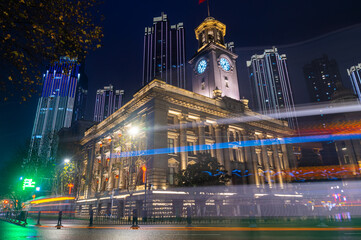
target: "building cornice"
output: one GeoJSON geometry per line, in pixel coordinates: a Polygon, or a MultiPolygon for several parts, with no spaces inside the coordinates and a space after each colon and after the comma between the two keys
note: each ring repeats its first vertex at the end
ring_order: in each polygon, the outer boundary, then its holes
{"type": "Polygon", "coordinates": [[[160,99],[168,104],[168,106],[175,106],[188,109],[203,114],[212,115],[215,119],[219,118],[223,119],[228,118],[234,119],[238,117],[245,117],[249,116],[261,119],[261,121],[249,122],[242,122],[241,124],[256,128],[261,128],[272,132],[275,131],[282,132],[285,134],[290,134],[290,129],[282,125],[282,121],[271,119],[251,111],[245,105],[242,101],[223,99],[214,99],[186,90],[167,84],[165,82],[158,80],[153,80],[153,81],[134,94],[132,100],[131,100],[103,121],[87,130],[84,137],[81,141],[81,145],[84,145],[93,140],[107,134],[111,130],[118,127],[123,124],[125,120],[129,119],[134,112],[154,99],[160,99]],[[234,109],[228,109],[229,102],[230,103],[237,107],[234,109]],[[265,120],[268,124],[263,124],[265,120]]]}

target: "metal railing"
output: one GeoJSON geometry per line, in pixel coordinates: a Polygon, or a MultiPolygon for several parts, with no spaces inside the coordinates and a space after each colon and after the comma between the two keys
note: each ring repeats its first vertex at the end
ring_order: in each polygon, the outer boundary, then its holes
{"type": "Polygon", "coordinates": [[[4,212],[0,212],[0,219],[5,221],[13,223],[18,225],[25,226],[27,225],[27,221],[28,213],[27,211],[6,211],[4,212]]]}

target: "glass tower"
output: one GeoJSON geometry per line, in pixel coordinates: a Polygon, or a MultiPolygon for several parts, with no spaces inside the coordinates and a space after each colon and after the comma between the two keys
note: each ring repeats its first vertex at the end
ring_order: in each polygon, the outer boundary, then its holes
{"type": "Polygon", "coordinates": [[[71,127],[75,99],[77,88],[77,84],[80,76],[79,71],[80,64],[78,64],[76,59],[71,59],[67,57],[62,57],[59,62],[55,62],[43,76],[43,87],[41,96],[38,103],[31,139],[30,152],[30,156],[33,154],[48,158],[54,157],[56,153],[57,143],[57,138],[56,134],[62,127],[71,127]]]}
{"type": "Polygon", "coordinates": [[[124,90],[114,90],[112,85],[108,85],[110,86],[105,86],[104,89],[98,89],[96,95],[95,105],[94,116],[94,121],[96,122],[100,122],[107,118],[108,117],[122,106],[122,99],[124,92],[124,90]]]}
{"type": "Polygon", "coordinates": [[[253,55],[247,63],[252,90],[253,100],[254,107],[256,111],[260,111],[263,114],[270,114],[277,118],[287,119],[290,127],[294,129],[298,128],[296,119],[295,118],[295,110],[294,103],[290,81],[287,68],[287,59],[285,54],[279,55],[277,48],[273,47],[272,49],[266,49],[262,55],[253,55]],[[281,110],[283,113],[281,116],[281,110]]]}
{"type": "Polygon", "coordinates": [[[354,92],[357,96],[360,103],[361,101],[361,63],[357,64],[359,65],[353,66],[349,69],[347,69],[348,75],[352,84],[354,92]]]}
{"type": "Polygon", "coordinates": [[[175,25],[170,25],[166,14],[162,13],[161,16],[153,18],[153,26],[145,28],[143,59],[143,76],[142,85],[144,86],[156,78],[157,79],[162,80],[169,84],[182,88],[186,88],[185,71],[185,41],[183,23],[179,23],[175,25]]]}

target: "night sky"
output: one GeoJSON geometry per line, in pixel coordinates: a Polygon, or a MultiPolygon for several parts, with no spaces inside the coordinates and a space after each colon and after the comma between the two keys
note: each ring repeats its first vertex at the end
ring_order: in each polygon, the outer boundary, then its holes
{"type": "MultiPolygon", "coordinates": [[[[292,84],[297,90],[295,94],[295,103],[304,103],[308,101],[302,72],[302,66],[314,58],[321,57],[324,52],[338,61],[345,85],[349,86],[345,74],[345,68],[361,62],[361,29],[360,24],[349,29],[345,28],[361,23],[361,1],[311,0],[298,1],[274,0],[211,0],[211,15],[227,25],[226,41],[233,41],[239,55],[238,70],[241,95],[248,97],[249,87],[248,78],[246,73],[245,62],[255,53],[261,54],[264,47],[277,46],[281,53],[287,54],[292,84]],[[319,37],[325,34],[329,35],[313,41],[292,45],[288,44],[300,42],[319,37]],[[337,33],[327,34],[338,30],[337,33]]],[[[103,47],[90,54],[86,61],[86,73],[89,79],[88,117],[92,117],[96,89],[100,88],[111,83],[117,88],[124,89],[126,100],[130,100],[132,96],[141,86],[142,57],[144,28],[152,25],[153,17],[160,16],[161,12],[167,13],[171,24],[185,22],[187,56],[189,60],[196,51],[197,44],[193,29],[199,25],[207,15],[206,4],[198,5],[198,0],[172,1],[151,1],[147,0],[129,1],[114,1],[106,0],[101,7],[101,11],[105,18],[103,22],[104,32],[103,47]]],[[[35,115],[37,99],[33,98],[29,102],[20,105],[16,102],[10,102],[0,105],[0,149],[1,153],[0,164],[0,171],[4,171],[7,166],[9,160],[19,146],[25,146],[26,139],[30,137],[35,115]]]]}

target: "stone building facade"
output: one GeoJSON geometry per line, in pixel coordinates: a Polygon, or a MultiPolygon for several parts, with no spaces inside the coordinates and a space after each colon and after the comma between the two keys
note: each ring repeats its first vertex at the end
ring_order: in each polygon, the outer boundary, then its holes
{"type": "Polygon", "coordinates": [[[209,153],[219,161],[229,173],[236,169],[249,174],[241,179],[241,184],[255,184],[260,187],[268,185],[269,187],[278,186],[282,187],[286,180],[282,172],[294,167],[294,162],[291,146],[282,143],[282,139],[294,134],[285,121],[268,118],[252,111],[248,107],[248,99],[236,100],[214,93],[219,97],[211,98],[167,84],[163,81],[155,80],[133,95],[133,99],[103,121],[86,131],[81,143],[83,150],[83,156],[79,199],[84,199],[108,195],[113,191],[121,192],[140,190],[144,189],[146,183],[151,185],[153,190],[158,189],[166,189],[175,185],[174,175],[181,170],[186,169],[187,165],[196,163],[198,153],[203,152],[209,153]],[[261,144],[264,139],[278,139],[277,143],[268,145],[261,144]],[[251,142],[257,144],[251,144],[247,147],[236,144],[240,142],[251,142]]]}

